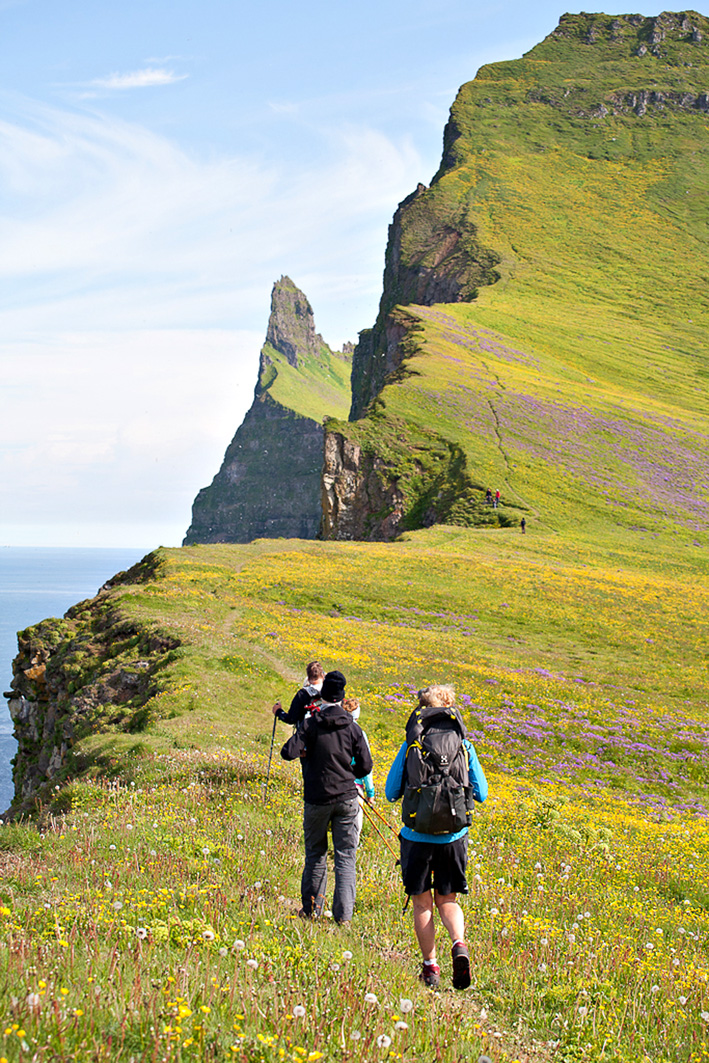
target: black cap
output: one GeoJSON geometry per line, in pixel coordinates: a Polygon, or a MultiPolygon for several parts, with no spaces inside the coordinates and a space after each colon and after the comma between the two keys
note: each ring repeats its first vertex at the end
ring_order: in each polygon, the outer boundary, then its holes
{"type": "Polygon", "coordinates": [[[340,671],[335,670],[327,673],[323,682],[321,693],[322,701],[330,703],[336,703],[343,700],[346,683],[346,679],[340,671]]]}

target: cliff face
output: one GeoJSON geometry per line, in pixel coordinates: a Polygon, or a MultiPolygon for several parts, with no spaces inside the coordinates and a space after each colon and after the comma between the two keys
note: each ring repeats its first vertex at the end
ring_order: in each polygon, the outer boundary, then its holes
{"type": "Polygon", "coordinates": [[[177,639],[124,617],[109,593],[110,587],[125,583],[140,583],[156,576],[156,559],[150,554],[143,562],[109,582],[95,598],[72,607],[62,619],[48,619],[18,634],[18,654],[14,660],[12,688],[6,695],[18,745],[13,771],[15,795],[10,814],[16,816],[33,811],[37,801],[56,783],[90,765],[76,762],[73,749],[81,738],[97,731],[115,731],[137,735],[147,727],[156,706],[152,699],[161,691],[160,674],[179,645],[177,639]]]}
{"type": "Polygon", "coordinates": [[[360,418],[379,393],[390,375],[400,364],[404,356],[401,344],[404,334],[400,322],[392,313],[394,307],[412,304],[427,305],[474,300],[480,286],[494,283],[500,278],[495,266],[501,261],[498,254],[480,243],[476,226],[464,202],[454,202],[448,197],[441,201],[428,196],[426,187],[420,183],[416,190],[399,205],[389,230],[385,261],[383,291],[377,320],[373,328],[362,332],[353,356],[351,420],[360,418]]]}
{"type": "Polygon", "coordinates": [[[246,542],[259,537],[284,537],[315,538],[320,524],[320,483],[323,443],[323,418],[343,412],[349,401],[350,348],[334,353],[316,332],[312,309],[305,295],[285,276],[274,285],[266,340],[261,352],[259,375],[253,403],[226,452],[221,469],[210,486],[201,490],[194,501],[192,522],[183,543],[246,542]]]}
{"type": "MultiPolygon", "coordinates": [[[[569,371],[608,390],[608,397],[571,395],[557,423],[614,423],[612,389],[625,389],[628,411],[660,392],[670,405],[680,390],[688,407],[700,389],[703,360],[695,335],[684,337],[693,382],[679,373],[673,380],[658,370],[679,326],[696,326],[706,306],[706,199],[709,92],[709,20],[694,11],[656,16],[564,15],[554,32],[521,59],[487,66],[457,94],[445,132],[441,165],[428,188],[422,184],[400,205],[390,226],[379,315],[373,327],[362,332],[353,356],[351,420],[326,424],[323,534],[334,538],[388,533],[432,522],[488,523],[490,515],[480,503],[489,484],[501,483],[508,507],[496,516],[502,524],[520,517],[508,508],[520,498],[512,486],[516,471],[544,456],[558,429],[543,413],[546,437],[529,411],[537,406],[549,410],[569,371]],[[645,308],[665,339],[647,335],[645,318],[639,324],[637,361],[622,347],[627,323],[645,308]],[[548,383],[536,374],[502,383],[512,362],[549,369],[548,383]],[[523,448],[536,439],[534,459],[510,460],[510,447],[524,425],[523,448]],[[429,308],[442,304],[458,308],[441,330],[429,308]],[[593,339],[576,323],[589,317],[593,339]],[[552,369],[544,360],[551,351],[557,361],[552,369]]],[[[546,475],[550,486],[564,467],[577,481],[584,505],[598,489],[601,509],[615,489],[609,479],[600,486],[594,438],[584,442],[584,460],[557,461],[578,439],[562,434],[546,475]]],[[[637,480],[637,498],[657,495],[639,452],[628,452],[616,489],[622,496],[624,479],[637,480]]],[[[629,432],[646,439],[645,413],[629,432]]],[[[663,434],[660,421],[650,434],[663,434]]]]}

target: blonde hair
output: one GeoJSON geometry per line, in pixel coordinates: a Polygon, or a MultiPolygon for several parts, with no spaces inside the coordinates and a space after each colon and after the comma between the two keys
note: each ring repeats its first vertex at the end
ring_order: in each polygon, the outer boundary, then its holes
{"type": "Polygon", "coordinates": [[[360,708],[359,700],[355,697],[348,697],[343,699],[342,706],[347,712],[352,713],[360,708]]]}
{"type": "Polygon", "coordinates": [[[450,685],[433,685],[419,691],[418,695],[419,703],[419,707],[438,707],[449,708],[455,706],[455,689],[450,685]]]}

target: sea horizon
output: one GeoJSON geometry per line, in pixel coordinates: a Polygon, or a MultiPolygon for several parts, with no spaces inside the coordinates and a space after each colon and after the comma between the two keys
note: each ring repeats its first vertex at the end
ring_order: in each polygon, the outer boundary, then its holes
{"type": "MultiPolygon", "coordinates": [[[[151,551],[149,547],[61,547],[39,546],[26,547],[2,546],[0,550],[0,676],[3,694],[9,690],[12,678],[12,662],[17,653],[17,633],[50,617],[61,617],[78,602],[95,596],[101,587],[117,573],[130,567],[151,551]]],[[[0,813],[7,809],[14,795],[11,761],[17,748],[7,702],[5,698],[0,708],[0,813]]]]}

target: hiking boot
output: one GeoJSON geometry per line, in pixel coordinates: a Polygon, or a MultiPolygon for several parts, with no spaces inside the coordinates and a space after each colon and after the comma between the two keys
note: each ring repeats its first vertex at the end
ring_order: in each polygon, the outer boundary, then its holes
{"type": "Polygon", "coordinates": [[[433,989],[438,988],[440,983],[440,967],[436,964],[431,964],[423,963],[420,979],[425,985],[433,989]]]}
{"type": "Polygon", "coordinates": [[[453,987],[457,989],[465,989],[469,987],[471,983],[470,962],[468,948],[463,942],[459,942],[452,946],[453,987]]]}

